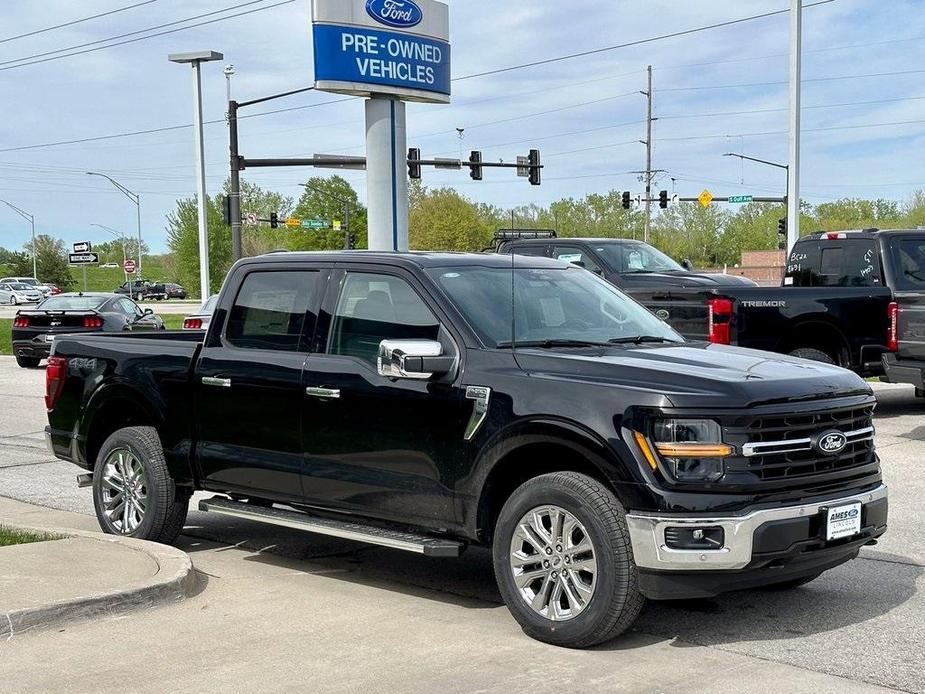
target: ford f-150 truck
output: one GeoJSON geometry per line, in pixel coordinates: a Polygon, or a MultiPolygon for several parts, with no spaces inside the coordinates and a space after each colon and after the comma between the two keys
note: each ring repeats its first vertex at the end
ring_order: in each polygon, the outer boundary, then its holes
{"type": "MultiPolygon", "coordinates": [[[[772,351],[844,366],[864,376],[882,375],[882,356],[889,351],[893,293],[889,288],[891,256],[882,254],[877,232],[835,232],[805,236],[796,244],[790,256],[784,286],[776,288],[746,286],[739,277],[689,273],[655,249],[638,241],[619,239],[523,239],[507,241],[500,246],[499,251],[552,257],[573,262],[606,278],[688,338],[772,351]]],[[[879,239],[888,240],[894,232],[879,232],[879,239]]]]}
{"type": "Polygon", "coordinates": [[[490,548],[501,595],[526,634],[554,644],[582,648],[610,639],[632,625],[645,599],[687,598],[758,586],[795,587],[854,557],[887,530],[887,496],[873,442],[873,392],[857,375],[834,366],[728,346],[689,342],[610,284],[583,269],[545,258],[480,254],[280,253],[239,261],[228,275],[207,332],[77,335],[56,337],[46,379],[47,437],[54,454],[87,470],[77,479],[92,488],[98,522],[105,532],[170,543],[182,529],[191,492],[204,489],[216,496],[200,501],[200,510],[441,557],[457,556],[470,544],[490,548]]]}

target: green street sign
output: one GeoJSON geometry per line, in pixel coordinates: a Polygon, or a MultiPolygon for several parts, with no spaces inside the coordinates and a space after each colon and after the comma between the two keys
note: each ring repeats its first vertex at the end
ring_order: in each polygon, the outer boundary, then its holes
{"type": "Polygon", "coordinates": [[[753,201],[753,195],[739,195],[737,196],[731,196],[727,199],[729,203],[749,203],[753,201]]]}
{"type": "Polygon", "coordinates": [[[311,229],[315,230],[328,228],[330,226],[330,222],[328,220],[314,219],[302,219],[301,226],[306,229],[311,229]]]}

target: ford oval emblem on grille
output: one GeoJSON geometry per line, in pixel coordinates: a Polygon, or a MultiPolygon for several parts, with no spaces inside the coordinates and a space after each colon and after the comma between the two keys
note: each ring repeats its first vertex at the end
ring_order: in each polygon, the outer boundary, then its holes
{"type": "Polygon", "coordinates": [[[366,0],[366,12],[379,23],[396,28],[410,28],[419,24],[423,19],[423,13],[420,7],[412,0],[366,0]]]}
{"type": "Polygon", "coordinates": [[[819,452],[825,455],[835,455],[841,452],[847,445],[847,437],[842,432],[836,431],[826,431],[813,437],[813,447],[819,452]]]}
{"type": "Polygon", "coordinates": [[[663,321],[667,321],[670,316],[670,312],[664,309],[660,309],[655,312],[656,317],[663,321]]]}

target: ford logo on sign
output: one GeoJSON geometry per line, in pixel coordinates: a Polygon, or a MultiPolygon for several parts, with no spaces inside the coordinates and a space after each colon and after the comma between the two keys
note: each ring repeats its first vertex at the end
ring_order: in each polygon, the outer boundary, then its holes
{"type": "Polygon", "coordinates": [[[817,435],[814,438],[813,444],[817,451],[826,455],[835,455],[841,452],[847,445],[847,439],[845,435],[838,431],[828,431],[817,435]]]}
{"type": "Polygon", "coordinates": [[[399,28],[409,28],[417,25],[423,20],[423,13],[420,7],[411,0],[366,0],[366,11],[375,20],[388,26],[399,28]]]}

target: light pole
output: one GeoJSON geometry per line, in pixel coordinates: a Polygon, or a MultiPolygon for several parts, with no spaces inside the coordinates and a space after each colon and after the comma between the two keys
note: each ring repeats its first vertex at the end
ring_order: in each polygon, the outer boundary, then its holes
{"type": "Polygon", "coordinates": [[[350,208],[354,203],[348,199],[342,198],[329,192],[308,183],[301,184],[307,189],[330,198],[340,203],[344,208],[344,221],[345,235],[344,248],[349,250],[349,242],[351,233],[350,222],[350,208]]]}
{"type": "MultiPolygon", "coordinates": [[[[226,91],[227,101],[230,105],[232,98],[232,78],[235,73],[235,69],[234,65],[229,64],[224,67],[223,72],[226,79],[226,91]]],[[[226,119],[230,126],[230,112],[226,112],[226,119]]]]}
{"type": "Polygon", "coordinates": [[[123,252],[123,265],[124,281],[128,284],[128,274],[125,269],[127,257],[125,245],[125,236],[116,230],[104,225],[94,223],[90,226],[94,226],[106,231],[117,238],[120,242],[123,252]]]}
{"type": "Polygon", "coordinates": [[[736,157],[741,159],[755,162],[782,169],[787,172],[787,186],[789,191],[789,185],[790,167],[787,165],[752,157],[737,153],[726,153],[722,156],[731,157],[736,157]]]}
{"type": "Polygon", "coordinates": [[[193,72],[195,148],[196,152],[200,267],[201,298],[206,301],[210,294],[209,258],[204,148],[203,135],[203,121],[201,75],[201,63],[222,60],[224,54],[213,51],[200,51],[198,52],[171,54],[167,57],[171,62],[191,65],[193,72]]]}
{"type": "Polygon", "coordinates": [[[142,264],[142,237],[140,207],[140,194],[131,191],[121,184],[106,174],[95,172],[85,172],[89,175],[97,176],[105,178],[116,188],[128,198],[134,202],[136,206],[136,214],[138,242],[137,273],[139,277],[143,277],[142,264]]]}
{"type": "Polygon", "coordinates": [[[25,219],[29,221],[31,225],[32,243],[33,274],[33,278],[37,280],[37,260],[35,240],[35,227],[34,216],[26,212],[12,204],[4,200],[0,200],[1,202],[9,207],[25,219]]]}

